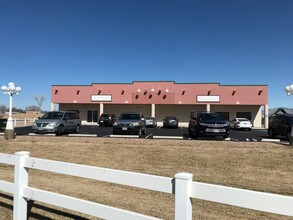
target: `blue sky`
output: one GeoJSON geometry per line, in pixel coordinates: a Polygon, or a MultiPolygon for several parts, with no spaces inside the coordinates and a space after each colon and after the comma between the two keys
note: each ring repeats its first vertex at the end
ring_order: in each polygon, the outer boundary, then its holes
{"type": "MultiPolygon", "coordinates": [[[[280,107],[293,107],[293,97],[285,94],[284,87],[293,83],[293,0],[123,0],[28,0],[24,1],[0,0],[0,85],[6,85],[11,81],[22,88],[22,92],[13,98],[13,106],[20,108],[38,104],[32,97],[36,95],[48,97],[43,105],[43,110],[50,110],[50,85],[89,85],[93,83],[130,83],[134,81],[174,81],[180,83],[204,83],[217,82],[223,85],[268,85],[269,93],[269,108],[280,107]]],[[[10,105],[8,95],[0,94],[0,104],[10,105]]]]}

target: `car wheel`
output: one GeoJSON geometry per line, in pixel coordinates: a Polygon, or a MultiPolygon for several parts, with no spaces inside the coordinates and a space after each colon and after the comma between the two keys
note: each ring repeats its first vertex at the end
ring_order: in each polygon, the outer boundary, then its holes
{"type": "Polygon", "coordinates": [[[194,138],[195,135],[193,133],[189,132],[189,138],[194,138]]]}
{"type": "Polygon", "coordinates": [[[268,131],[269,135],[270,138],[275,138],[276,136],[272,129],[269,129],[269,133],[268,131]]]}
{"type": "Polygon", "coordinates": [[[138,136],[141,137],[142,135],[142,129],[139,129],[138,132],[138,136]]]}
{"type": "Polygon", "coordinates": [[[142,133],[144,135],[146,135],[146,128],[145,128],[142,133]]]}
{"type": "Polygon", "coordinates": [[[80,129],[80,125],[77,125],[75,131],[75,133],[79,133],[80,129]]]}
{"type": "Polygon", "coordinates": [[[63,131],[63,126],[61,125],[60,124],[57,130],[57,135],[62,135],[63,131]]]}
{"type": "Polygon", "coordinates": [[[291,131],[288,131],[287,137],[290,142],[291,136],[291,131]]]}

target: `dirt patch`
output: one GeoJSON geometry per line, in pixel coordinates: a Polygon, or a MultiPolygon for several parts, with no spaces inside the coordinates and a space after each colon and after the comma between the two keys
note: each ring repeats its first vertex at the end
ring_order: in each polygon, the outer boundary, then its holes
{"type": "MultiPolygon", "coordinates": [[[[293,149],[280,143],[248,142],[241,142],[182,140],[160,140],[126,139],[62,137],[32,137],[20,136],[13,140],[0,139],[0,152],[12,154],[18,151],[29,151],[32,157],[110,168],[169,177],[173,178],[175,174],[182,171],[192,173],[194,181],[203,182],[292,196],[293,196],[293,168],[292,163],[293,149]]],[[[174,219],[174,199],[171,195],[84,179],[30,170],[30,186],[81,198],[100,203],[165,219],[174,219]]],[[[219,204],[193,199],[193,219],[291,219],[287,217],[219,204]]],[[[31,211],[31,219],[42,219],[46,218],[57,219],[73,219],[66,217],[65,213],[88,219],[95,219],[95,218],[44,204],[35,203],[31,211]],[[36,218],[32,216],[42,216],[36,218]]],[[[0,165],[0,179],[9,181],[13,180],[13,171],[11,167],[4,165],[0,165]]],[[[1,206],[0,216],[12,216],[12,212],[9,208],[9,201],[6,197],[0,196],[0,202],[8,206],[1,206]]]]}

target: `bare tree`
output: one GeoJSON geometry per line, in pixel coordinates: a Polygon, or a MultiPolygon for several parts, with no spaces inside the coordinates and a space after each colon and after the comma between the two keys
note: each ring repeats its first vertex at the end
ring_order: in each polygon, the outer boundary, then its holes
{"type": "Polygon", "coordinates": [[[5,113],[6,110],[7,112],[7,108],[4,104],[0,104],[0,111],[1,113],[5,113]]]}
{"type": "Polygon", "coordinates": [[[42,108],[41,108],[44,101],[45,99],[46,101],[46,97],[44,96],[38,97],[40,96],[35,95],[34,98],[37,103],[40,110],[41,112],[42,108]]]}
{"type": "Polygon", "coordinates": [[[34,105],[26,107],[26,111],[40,111],[39,107],[34,105]]]}

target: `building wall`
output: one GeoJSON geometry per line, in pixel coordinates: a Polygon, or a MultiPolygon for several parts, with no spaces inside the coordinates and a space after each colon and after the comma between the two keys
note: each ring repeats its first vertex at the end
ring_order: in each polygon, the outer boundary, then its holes
{"type": "Polygon", "coordinates": [[[219,96],[219,101],[213,104],[230,105],[264,105],[268,103],[267,97],[268,93],[266,85],[225,85],[223,86],[218,83],[203,83],[199,84],[183,83],[178,84],[173,82],[134,82],[130,84],[94,84],[86,86],[78,86],[52,85],[51,98],[52,103],[66,103],[87,104],[101,101],[95,101],[92,99],[93,95],[99,96],[104,95],[110,96],[110,100],[106,101],[107,103],[116,104],[186,104],[206,104],[210,102],[200,101],[196,98],[199,96],[219,96]]]}
{"type": "MultiPolygon", "coordinates": [[[[179,119],[179,126],[186,127],[188,126],[189,117],[191,112],[196,111],[206,111],[206,105],[155,105],[156,118],[158,122],[158,126],[162,126],[163,122],[163,118],[166,116],[177,116],[179,119]]],[[[254,127],[263,127],[262,123],[261,106],[216,106],[211,106],[209,111],[218,112],[229,112],[229,119],[231,120],[236,117],[237,112],[251,112],[252,120],[254,127]]],[[[143,113],[146,117],[151,115],[151,105],[123,105],[109,104],[104,106],[104,113],[112,113],[118,116],[123,112],[131,111],[143,113]]],[[[62,104],[61,104],[59,110],[77,110],[84,124],[88,123],[87,120],[87,110],[94,110],[98,111],[98,115],[101,115],[100,108],[100,104],[88,105],[62,104]]]]}
{"type": "Polygon", "coordinates": [[[118,117],[121,113],[126,112],[138,112],[142,113],[146,116],[152,115],[151,114],[151,105],[147,104],[149,105],[143,104],[144,105],[132,104],[120,104],[122,105],[114,104],[107,104],[109,105],[104,105],[104,112],[107,113],[113,113],[117,115],[118,117]]]}
{"type": "Polygon", "coordinates": [[[239,105],[233,106],[224,106],[214,105],[216,106],[211,106],[211,111],[218,112],[229,112],[229,116],[230,120],[237,117],[237,112],[251,112],[251,116],[252,116],[251,120],[254,127],[260,127],[264,126],[262,124],[261,110],[261,106],[248,106],[250,105],[244,106],[245,105],[237,106],[239,105]]]}
{"type": "MultiPolygon", "coordinates": [[[[155,116],[160,126],[164,117],[170,115],[178,116],[180,122],[179,126],[187,126],[189,119],[190,112],[195,111],[204,111],[229,112],[229,116],[230,120],[236,117],[237,112],[251,112],[252,121],[255,127],[262,127],[262,115],[261,110],[264,106],[267,111],[268,96],[267,85],[221,85],[218,83],[176,83],[168,81],[166,82],[135,82],[127,84],[94,84],[85,86],[65,85],[52,85],[51,100],[52,104],[59,104],[59,110],[78,110],[83,121],[83,123],[87,123],[87,118],[88,110],[94,110],[99,115],[102,113],[113,113],[119,116],[122,112],[131,111],[140,112],[147,116],[155,116]]],[[[268,111],[264,114],[268,116],[268,111]]],[[[267,120],[265,123],[267,127],[267,120]]]]}

